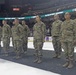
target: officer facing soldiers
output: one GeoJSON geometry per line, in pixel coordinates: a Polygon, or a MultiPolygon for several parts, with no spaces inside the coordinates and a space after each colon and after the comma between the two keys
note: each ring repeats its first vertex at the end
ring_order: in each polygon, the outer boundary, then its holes
{"type": "Polygon", "coordinates": [[[12,34],[13,40],[14,50],[16,54],[16,57],[14,58],[18,59],[21,58],[21,54],[23,50],[22,47],[23,43],[22,38],[23,40],[23,26],[19,24],[19,20],[16,18],[14,21],[14,26],[12,28],[12,34]]]}
{"type": "Polygon", "coordinates": [[[61,28],[61,39],[62,47],[63,47],[66,59],[66,63],[62,66],[64,67],[71,68],[73,67],[74,53],[74,44],[75,36],[76,32],[75,34],[76,29],[75,31],[75,26],[74,21],[69,18],[71,17],[70,13],[66,12],[68,13],[65,13],[64,18],[65,16],[65,21],[62,23],[61,28]]]}
{"type": "Polygon", "coordinates": [[[55,52],[54,58],[60,58],[61,56],[61,52],[62,52],[61,48],[60,35],[60,30],[62,22],[62,21],[59,20],[59,15],[55,14],[57,15],[54,15],[54,20],[56,21],[53,22],[51,31],[52,37],[52,41],[55,52]]]}
{"type": "Polygon", "coordinates": [[[8,56],[8,51],[10,42],[10,38],[11,32],[10,34],[11,30],[11,29],[9,25],[8,25],[6,20],[3,20],[2,22],[3,26],[2,31],[2,37],[3,43],[3,47],[5,54],[5,56],[8,56]]]}
{"type": "Polygon", "coordinates": [[[35,50],[36,58],[37,59],[33,62],[40,63],[43,61],[41,60],[42,54],[42,49],[45,38],[46,30],[46,26],[45,25],[41,20],[39,16],[36,16],[36,22],[38,22],[34,25],[33,30],[34,41],[33,42],[35,50]]]}
{"type": "Polygon", "coordinates": [[[27,50],[28,37],[30,33],[30,31],[28,25],[26,25],[26,23],[23,19],[22,23],[23,29],[24,27],[24,31],[23,44],[23,50],[24,52],[22,53],[26,54],[27,50]]]}

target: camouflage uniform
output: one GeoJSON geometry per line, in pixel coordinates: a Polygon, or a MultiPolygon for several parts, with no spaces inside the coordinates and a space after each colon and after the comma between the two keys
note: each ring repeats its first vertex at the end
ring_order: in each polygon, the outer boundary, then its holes
{"type": "Polygon", "coordinates": [[[23,25],[24,30],[24,34],[23,43],[23,48],[25,54],[27,50],[28,37],[28,36],[30,32],[30,31],[27,25],[23,25]]]}
{"type": "Polygon", "coordinates": [[[54,56],[57,57],[61,55],[61,49],[60,36],[60,30],[62,22],[63,21],[57,20],[53,22],[51,31],[52,37],[52,41],[55,52],[56,55],[54,56]]]}
{"type": "Polygon", "coordinates": [[[3,46],[5,53],[9,53],[8,52],[10,41],[10,37],[11,33],[10,35],[11,30],[10,26],[7,24],[5,25],[3,25],[2,32],[2,34],[3,46]]]}
{"type": "MultiPolygon", "coordinates": [[[[67,21],[66,20],[62,23],[61,28],[61,40],[62,46],[64,50],[66,58],[66,61],[69,62],[74,60],[74,45],[75,33],[76,29],[75,31],[75,25],[74,21],[70,19],[71,20],[67,21]]],[[[67,65],[66,64],[66,66],[67,66],[67,65]]]]}
{"type": "Polygon", "coordinates": [[[22,38],[23,40],[23,29],[22,25],[18,24],[20,25],[16,25],[12,27],[12,33],[13,41],[14,49],[16,50],[14,50],[16,54],[16,58],[20,58],[21,54],[23,50],[22,48],[23,42],[22,38]]]}
{"type": "Polygon", "coordinates": [[[2,27],[0,27],[0,46],[1,48],[1,44],[2,32],[2,27]]]}
{"type": "Polygon", "coordinates": [[[42,22],[38,22],[40,23],[36,23],[33,28],[33,32],[34,40],[33,42],[35,50],[36,55],[39,59],[42,55],[42,49],[45,37],[46,32],[44,31],[46,31],[46,27],[44,23],[42,22]]]}
{"type": "Polygon", "coordinates": [[[12,25],[11,32],[12,44],[14,46],[13,36],[12,33],[13,28],[14,30],[14,25],[13,27],[12,25]]]}
{"type": "Polygon", "coordinates": [[[1,51],[1,43],[2,33],[2,29],[0,25],[0,53],[1,51]]]}

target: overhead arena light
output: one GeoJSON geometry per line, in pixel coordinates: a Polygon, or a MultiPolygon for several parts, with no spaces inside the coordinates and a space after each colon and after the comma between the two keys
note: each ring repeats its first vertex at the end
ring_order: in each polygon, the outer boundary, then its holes
{"type": "Polygon", "coordinates": [[[20,11],[20,8],[13,8],[13,11],[20,11]]]}

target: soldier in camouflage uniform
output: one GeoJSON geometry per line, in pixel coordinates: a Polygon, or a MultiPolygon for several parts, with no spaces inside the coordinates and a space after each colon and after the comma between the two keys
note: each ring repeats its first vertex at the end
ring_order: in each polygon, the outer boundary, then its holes
{"type": "Polygon", "coordinates": [[[52,37],[52,41],[55,52],[55,54],[54,58],[60,58],[61,56],[61,48],[60,35],[60,30],[62,22],[62,21],[59,20],[59,15],[54,15],[54,20],[56,21],[53,22],[51,31],[52,37]]]}
{"type": "Polygon", "coordinates": [[[0,46],[1,48],[1,44],[2,32],[2,27],[0,25],[0,46]]]}
{"type": "Polygon", "coordinates": [[[3,23],[2,34],[3,45],[4,53],[5,51],[5,56],[8,56],[8,51],[10,42],[10,38],[11,32],[10,34],[11,30],[11,29],[9,25],[8,25],[6,20],[3,20],[2,23],[3,23]]]}
{"type": "Polygon", "coordinates": [[[38,22],[34,25],[33,30],[34,41],[33,42],[35,50],[36,58],[37,59],[33,62],[40,63],[43,61],[41,59],[42,55],[42,49],[45,38],[46,31],[45,33],[46,29],[46,27],[44,23],[41,21],[39,16],[36,16],[36,21],[38,22]]]}
{"type": "Polygon", "coordinates": [[[2,27],[0,25],[0,53],[1,51],[1,44],[2,32],[2,27]]]}
{"type": "Polygon", "coordinates": [[[65,14],[65,18],[66,20],[62,23],[61,28],[61,39],[62,47],[64,50],[66,59],[66,63],[62,66],[64,67],[71,68],[73,67],[74,53],[74,44],[75,36],[76,32],[75,34],[76,29],[75,31],[75,25],[74,21],[69,18],[71,17],[70,13],[66,12],[65,14]]]}
{"type": "Polygon", "coordinates": [[[28,25],[26,25],[26,23],[23,19],[22,24],[22,25],[24,29],[24,33],[23,44],[23,51],[25,55],[27,51],[28,38],[30,31],[28,25]]]}
{"type": "Polygon", "coordinates": [[[21,54],[23,50],[22,46],[23,44],[23,39],[22,41],[23,37],[23,26],[19,24],[19,20],[16,18],[14,22],[14,26],[12,28],[12,34],[13,40],[14,50],[16,54],[16,57],[15,58],[17,59],[21,58],[21,54]]]}
{"type": "MultiPolygon", "coordinates": [[[[12,29],[14,28],[15,24],[14,20],[12,23],[13,25],[11,29],[11,33],[12,33],[12,29]]],[[[14,43],[12,34],[11,34],[12,40],[12,44],[14,47],[14,43]]]]}

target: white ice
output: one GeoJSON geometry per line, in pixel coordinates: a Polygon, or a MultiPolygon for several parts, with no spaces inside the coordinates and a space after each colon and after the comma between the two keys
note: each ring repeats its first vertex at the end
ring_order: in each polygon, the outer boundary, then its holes
{"type": "MultiPolygon", "coordinates": [[[[36,68],[25,65],[24,65],[17,63],[9,61],[2,59],[0,59],[0,75],[60,75],[55,73],[54,73],[50,71],[47,71],[36,68]]],[[[43,49],[46,50],[46,49],[49,50],[53,50],[53,47],[51,42],[47,42],[43,44],[45,45],[44,46],[43,49]]],[[[30,48],[34,49],[33,44],[33,42],[29,42],[28,44],[28,48],[30,48]]],[[[12,42],[11,41],[10,46],[12,46],[12,42]]],[[[1,42],[2,47],[3,45],[3,43],[1,42]]]]}
{"type": "Polygon", "coordinates": [[[19,64],[17,63],[11,62],[6,60],[0,59],[0,75],[60,75],[55,73],[54,73],[47,71],[46,71],[39,69],[28,66],[19,64]]]}
{"type": "MultiPolygon", "coordinates": [[[[9,61],[2,59],[0,59],[0,75],[59,75],[61,74],[57,74],[50,71],[47,71],[36,68],[25,65],[24,65],[17,63],[9,61]]],[[[51,42],[45,42],[43,48],[43,50],[53,50],[54,52],[53,46],[51,42]]],[[[34,49],[33,42],[28,42],[28,48],[30,48],[34,49]]],[[[12,46],[12,42],[11,41],[10,46],[12,46]]],[[[2,41],[1,44],[3,47],[2,41]]]]}

